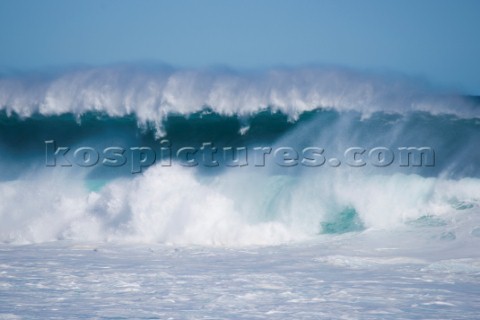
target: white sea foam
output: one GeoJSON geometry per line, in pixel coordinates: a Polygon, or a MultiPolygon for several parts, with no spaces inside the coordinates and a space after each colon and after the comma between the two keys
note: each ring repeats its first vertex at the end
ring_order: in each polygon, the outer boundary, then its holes
{"type": "Polygon", "coordinates": [[[331,108],[339,111],[354,110],[367,116],[378,111],[402,113],[413,111],[423,111],[435,114],[451,114],[466,118],[480,118],[480,110],[470,102],[455,94],[445,94],[418,80],[399,76],[371,74],[340,68],[282,68],[253,73],[218,70],[175,69],[167,68],[143,68],[127,66],[112,66],[71,70],[43,77],[30,75],[0,77],[0,108],[26,116],[36,113],[47,115],[67,113],[82,114],[89,111],[102,111],[114,117],[134,113],[142,123],[150,121],[160,124],[165,115],[171,113],[190,114],[208,107],[223,115],[249,115],[267,107],[280,111],[295,119],[302,112],[319,108],[331,108]]]}
{"type": "Polygon", "coordinates": [[[342,211],[352,208],[366,230],[374,229],[395,230],[407,227],[414,233],[432,232],[433,239],[475,238],[470,229],[480,226],[478,217],[480,180],[471,178],[449,180],[400,174],[355,177],[362,184],[352,183],[351,176],[306,175],[299,178],[253,174],[247,177],[232,173],[210,179],[200,178],[189,168],[155,166],[133,179],[118,179],[112,181],[97,192],[86,189],[83,180],[67,178],[45,179],[46,175],[39,174],[29,179],[0,183],[2,201],[0,205],[0,242],[31,243],[52,241],[60,239],[160,243],[224,246],[266,245],[313,239],[322,231],[325,223],[348,226],[353,216],[341,216],[342,211]]]}

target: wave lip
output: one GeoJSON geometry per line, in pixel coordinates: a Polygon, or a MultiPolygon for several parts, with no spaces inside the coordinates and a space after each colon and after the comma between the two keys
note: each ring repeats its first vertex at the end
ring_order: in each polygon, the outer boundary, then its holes
{"type": "Polygon", "coordinates": [[[201,111],[207,107],[218,114],[247,116],[268,108],[287,114],[291,119],[295,119],[303,112],[321,108],[333,109],[339,111],[357,111],[368,117],[374,112],[403,113],[414,111],[422,111],[434,114],[451,114],[463,118],[480,118],[480,109],[474,101],[455,94],[444,94],[417,80],[398,76],[370,74],[341,68],[282,68],[253,73],[210,69],[143,68],[132,66],[108,66],[110,67],[82,68],[60,72],[53,75],[39,75],[4,76],[0,78],[0,108],[10,113],[16,113],[26,117],[36,113],[47,115],[70,113],[79,115],[93,111],[100,111],[112,116],[135,114],[139,121],[160,123],[169,114],[190,114],[201,111]]]}

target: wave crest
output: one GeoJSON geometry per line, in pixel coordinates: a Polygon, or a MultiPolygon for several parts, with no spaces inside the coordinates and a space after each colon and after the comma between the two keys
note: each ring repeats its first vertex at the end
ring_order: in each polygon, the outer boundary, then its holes
{"type": "Polygon", "coordinates": [[[442,93],[417,80],[399,76],[371,74],[340,68],[294,68],[272,69],[261,72],[236,72],[228,70],[218,70],[176,69],[164,67],[145,68],[129,66],[111,66],[109,67],[84,68],[60,72],[53,75],[39,75],[5,76],[0,78],[0,107],[10,113],[17,113],[26,117],[36,113],[47,115],[73,113],[78,115],[93,111],[100,111],[112,116],[135,114],[139,121],[160,123],[169,114],[191,114],[208,107],[218,114],[248,116],[268,107],[286,114],[294,120],[303,112],[320,108],[328,108],[340,111],[357,111],[367,116],[375,112],[405,113],[412,111],[423,111],[435,114],[451,114],[465,118],[480,118],[480,111],[474,102],[459,95],[442,93]]]}

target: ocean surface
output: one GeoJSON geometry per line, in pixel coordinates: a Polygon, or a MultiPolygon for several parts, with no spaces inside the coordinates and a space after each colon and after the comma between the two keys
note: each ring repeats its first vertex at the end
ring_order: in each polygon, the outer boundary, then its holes
{"type": "Polygon", "coordinates": [[[47,73],[5,74],[0,77],[0,311],[0,319],[92,318],[105,319],[320,319],[475,319],[480,311],[480,99],[433,86],[421,80],[390,74],[372,74],[341,68],[283,68],[251,72],[222,69],[193,70],[146,66],[114,66],[63,70],[47,73]]]}

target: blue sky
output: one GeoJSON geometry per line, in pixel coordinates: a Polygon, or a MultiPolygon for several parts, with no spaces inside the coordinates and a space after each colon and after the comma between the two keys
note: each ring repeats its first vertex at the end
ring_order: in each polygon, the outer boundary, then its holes
{"type": "Polygon", "coordinates": [[[472,94],[480,94],[480,1],[471,0],[451,1],[433,0],[403,1],[347,1],[341,0],[323,1],[291,0],[235,1],[164,1],[86,0],[82,1],[56,0],[0,0],[0,71],[29,70],[76,64],[98,65],[127,62],[161,62],[180,67],[203,67],[224,65],[239,69],[251,69],[275,66],[294,66],[310,64],[337,65],[377,71],[392,71],[425,78],[440,86],[451,86],[472,94]]]}

